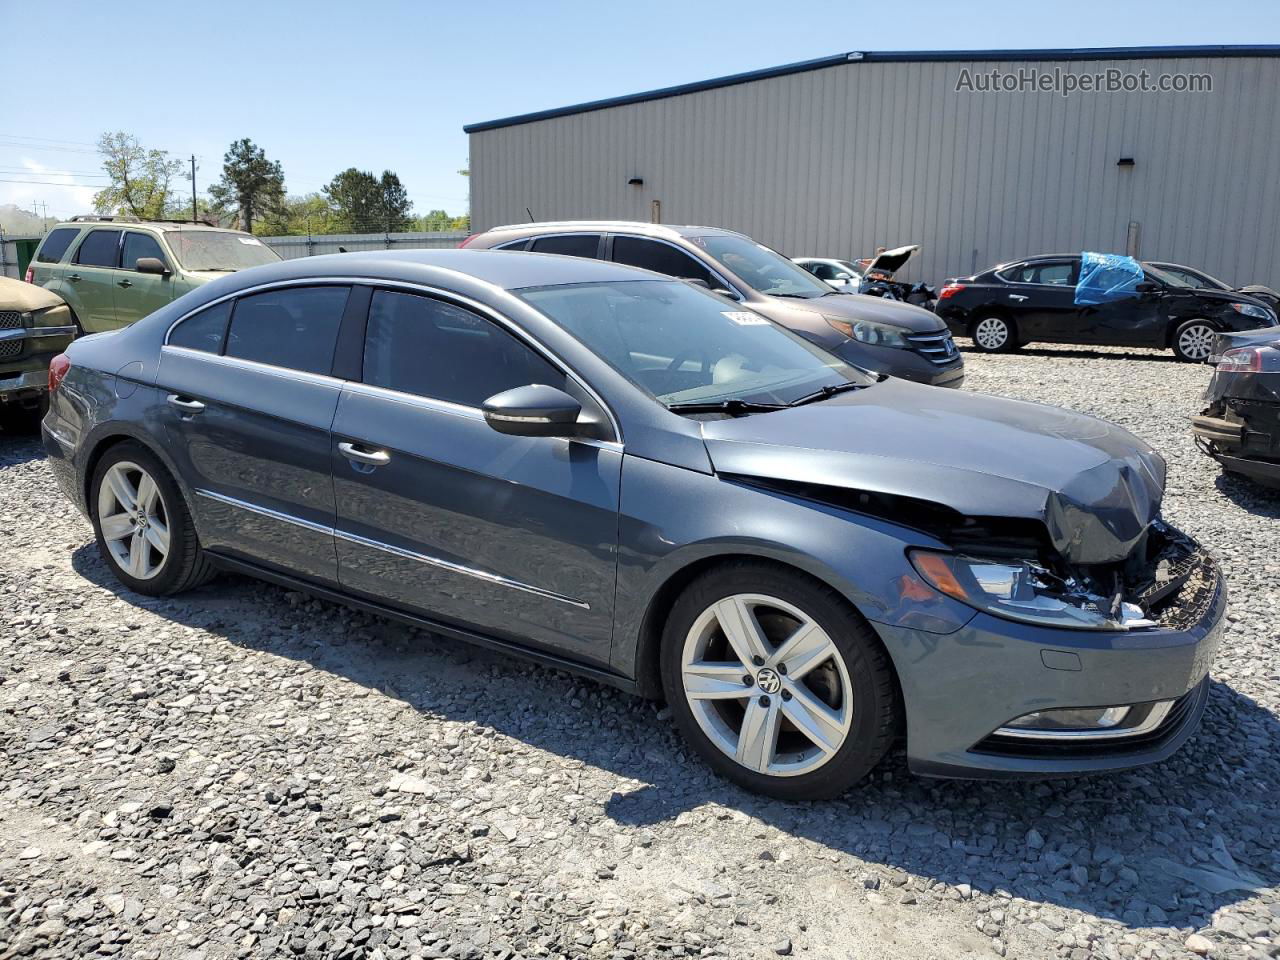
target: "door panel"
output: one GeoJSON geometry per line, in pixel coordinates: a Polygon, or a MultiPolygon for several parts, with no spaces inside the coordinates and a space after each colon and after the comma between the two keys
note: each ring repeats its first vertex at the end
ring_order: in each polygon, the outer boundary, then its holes
{"type": "Polygon", "coordinates": [[[173,265],[159,244],[151,235],[127,230],[124,237],[121,266],[115,273],[116,290],[114,296],[116,323],[121,326],[133,323],[170,302],[173,298],[175,273],[163,275],[140,273],[135,268],[136,260],[143,257],[154,257],[162,260],[172,269],[173,265]]]}
{"type": "Polygon", "coordinates": [[[1074,296],[1077,267],[1072,260],[1031,262],[1006,269],[1000,275],[1009,281],[1009,286],[1001,290],[998,302],[1007,309],[1016,320],[1022,341],[1089,342],[1081,339],[1074,296]]]}
{"type": "Polygon", "coordinates": [[[363,385],[349,385],[343,389],[334,425],[332,463],[337,509],[339,574],[344,588],[388,600],[394,604],[561,652],[582,660],[607,666],[612,635],[621,452],[610,446],[558,439],[512,437],[493,432],[476,409],[417,398],[363,385]],[[347,442],[390,455],[386,463],[376,467],[344,456],[337,444],[347,442]]]}
{"type": "Polygon", "coordinates": [[[1080,307],[1081,327],[1090,331],[1094,343],[1125,346],[1164,346],[1165,317],[1162,298],[1157,294],[1141,294],[1136,296],[1101,304],[1080,307]]]}

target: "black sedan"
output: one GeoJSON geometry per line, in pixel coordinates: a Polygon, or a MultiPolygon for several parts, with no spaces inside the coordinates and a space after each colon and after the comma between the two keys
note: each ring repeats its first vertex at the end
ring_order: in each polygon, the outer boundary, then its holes
{"type": "Polygon", "coordinates": [[[1221,464],[1224,470],[1249,477],[1261,484],[1280,489],[1280,329],[1263,330],[1219,335],[1214,345],[1215,372],[1205,395],[1206,408],[1193,419],[1193,432],[1198,446],[1221,464]]]}
{"type": "Polygon", "coordinates": [[[1261,301],[1274,310],[1280,305],[1280,292],[1271,287],[1260,284],[1252,284],[1234,288],[1223,281],[1201,270],[1179,264],[1152,260],[1149,265],[1155,267],[1165,274],[1169,274],[1193,287],[1204,289],[1235,292],[1261,301]]]}
{"type": "Polygon", "coordinates": [[[1081,255],[1048,255],[1001,264],[970,277],[948,279],[940,291],[936,311],[953,333],[970,336],[978,350],[995,354],[1033,342],[1168,348],[1181,360],[1201,363],[1210,357],[1214,337],[1220,332],[1276,326],[1276,313],[1261,300],[1234,292],[1197,288],[1147,263],[1142,264],[1143,278],[1129,296],[1106,303],[1078,304],[1075,294],[1081,266],[1081,255]]]}

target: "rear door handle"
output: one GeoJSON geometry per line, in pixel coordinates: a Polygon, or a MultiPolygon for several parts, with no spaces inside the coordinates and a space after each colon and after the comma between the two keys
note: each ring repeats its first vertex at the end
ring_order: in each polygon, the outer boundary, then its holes
{"type": "Polygon", "coordinates": [[[118,286],[125,288],[131,287],[133,285],[131,280],[126,279],[118,281],[118,286]]]}
{"type": "Polygon", "coordinates": [[[68,281],[73,282],[78,282],[83,278],[79,275],[73,273],[67,277],[68,281]]]}
{"type": "Polygon", "coordinates": [[[169,394],[166,401],[172,406],[190,415],[201,413],[205,408],[205,403],[176,394],[169,394]]]}
{"type": "Polygon", "coordinates": [[[381,466],[390,462],[390,454],[384,450],[371,450],[361,449],[358,445],[348,442],[338,442],[338,448],[343,456],[353,461],[373,466],[381,466]]]}

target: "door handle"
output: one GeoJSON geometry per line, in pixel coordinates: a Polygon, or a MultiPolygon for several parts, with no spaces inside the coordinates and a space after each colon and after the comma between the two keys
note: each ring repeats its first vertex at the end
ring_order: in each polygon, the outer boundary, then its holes
{"type": "Polygon", "coordinates": [[[384,450],[363,450],[355,444],[347,442],[339,442],[338,448],[342,455],[350,460],[373,466],[381,466],[390,462],[390,454],[384,450]]]}
{"type": "Polygon", "coordinates": [[[78,282],[83,278],[78,274],[73,273],[67,277],[67,280],[71,282],[78,282]]]}
{"type": "Polygon", "coordinates": [[[190,415],[198,414],[205,409],[205,404],[199,401],[187,398],[177,394],[169,394],[166,401],[172,406],[190,415]]]}
{"type": "Polygon", "coordinates": [[[131,280],[126,279],[118,281],[118,286],[125,288],[131,287],[133,285],[131,280]]]}

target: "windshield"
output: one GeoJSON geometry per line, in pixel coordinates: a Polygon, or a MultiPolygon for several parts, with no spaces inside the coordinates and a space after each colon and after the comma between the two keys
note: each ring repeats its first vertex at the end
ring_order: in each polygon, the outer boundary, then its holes
{"type": "Polygon", "coordinates": [[[1192,285],[1172,274],[1144,263],[1142,268],[1145,275],[1150,276],[1170,287],[1191,287],[1192,285]]]}
{"type": "Polygon", "coordinates": [[[691,242],[699,246],[759,293],[773,296],[814,298],[834,293],[830,287],[803,268],[774,251],[743,237],[728,234],[689,238],[691,242]]]}
{"type": "Polygon", "coordinates": [[[281,259],[273,250],[254,237],[240,233],[198,230],[166,230],[166,240],[182,268],[189,271],[216,271],[231,272],[267,263],[277,262],[281,259]]]}
{"type": "Polygon", "coordinates": [[[849,383],[868,385],[875,379],[755,313],[679,281],[641,280],[549,286],[514,291],[517,295],[559,324],[636,385],[666,405],[728,401],[787,404],[828,387],[849,383]]]}

